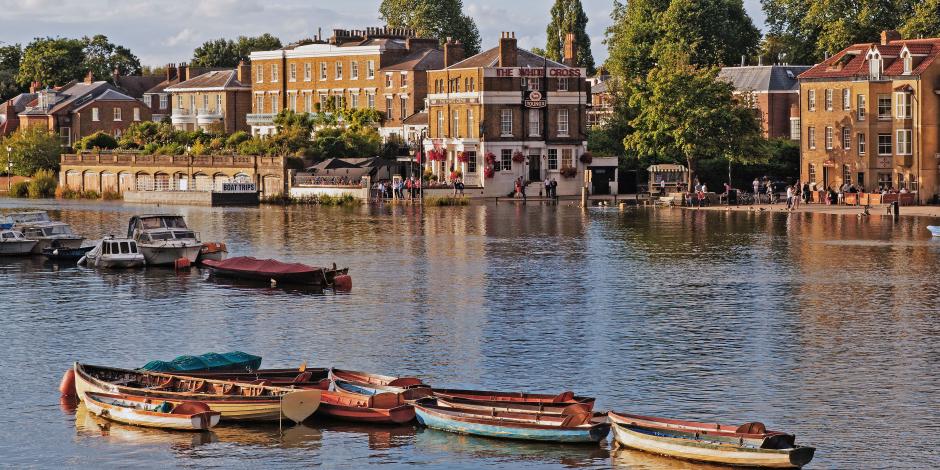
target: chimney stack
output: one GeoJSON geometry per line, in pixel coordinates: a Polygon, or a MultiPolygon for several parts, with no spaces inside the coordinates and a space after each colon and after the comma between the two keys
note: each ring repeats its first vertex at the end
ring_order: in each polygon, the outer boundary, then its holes
{"type": "Polygon", "coordinates": [[[577,63],[577,53],[575,43],[575,37],[574,33],[566,33],[565,38],[563,56],[563,64],[569,67],[575,67],[577,63]]]}
{"type": "Polygon", "coordinates": [[[189,67],[187,63],[180,63],[177,68],[178,79],[180,83],[189,79],[189,67]]]}
{"type": "Polygon", "coordinates": [[[463,60],[464,58],[464,48],[460,41],[454,41],[450,38],[448,38],[444,46],[444,64],[445,68],[455,64],[463,60]]]}
{"type": "Polygon", "coordinates": [[[893,41],[898,41],[902,39],[901,33],[896,30],[885,30],[881,32],[881,45],[886,45],[893,41]]]}
{"type": "Polygon", "coordinates": [[[165,75],[166,73],[166,81],[169,82],[177,78],[177,69],[176,64],[168,64],[167,63],[165,75]]]}
{"type": "Polygon", "coordinates": [[[92,84],[94,81],[94,77],[93,73],[90,69],[86,75],[84,81],[85,84],[92,84]]]}
{"type": "Polygon", "coordinates": [[[503,32],[500,39],[499,48],[499,56],[498,67],[517,67],[517,41],[514,32],[503,32]]]}
{"type": "Polygon", "coordinates": [[[239,62],[237,69],[237,80],[244,85],[251,84],[251,64],[246,64],[243,60],[239,62]]]}
{"type": "Polygon", "coordinates": [[[30,94],[34,94],[39,90],[41,89],[41,83],[37,81],[33,81],[30,85],[29,92],[30,94]]]}

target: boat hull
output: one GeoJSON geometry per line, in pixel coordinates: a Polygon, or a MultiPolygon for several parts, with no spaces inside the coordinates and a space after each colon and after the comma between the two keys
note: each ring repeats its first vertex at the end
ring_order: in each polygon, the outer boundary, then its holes
{"type": "Polygon", "coordinates": [[[207,412],[190,415],[178,415],[146,411],[138,409],[115,405],[102,400],[100,396],[93,395],[84,397],[84,403],[89,412],[100,417],[125,424],[155,428],[185,431],[203,431],[208,430],[217,425],[221,418],[221,414],[217,412],[207,412]]]}
{"type": "MultiPolygon", "coordinates": [[[[226,421],[234,420],[239,421],[278,421],[284,417],[281,407],[281,397],[270,397],[258,398],[230,396],[209,395],[194,393],[172,392],[161,392],[131,387],[120,386],[99,380],[85,374],[80,370],[80,366],[75,364],[75,386],[77,395],[81,400],[88,393],[118,393],[146,397],[182,400],[198,400],[209,406],[212,411],[220,412],[226,421]]],[[[309,411],[312,416],[316,408],[309,411]]]]}
{"type": "Polygon", "coordinates": [[[0,242],[0,256],[23,256],[31,254],[33,247],[39,243],[35,240],[12,240],[10,241],[6,241],[0,242]]]}
{"type": "Polygon", "coordinates": [[[124,269],[139,268],[145,266],[145,261],[142,256],[134,257],[116,257],[112,255],[96,257],[88,257],[86,254],[86,261],[88,266],[99,268],[112,269],[124,269]]]}
{"type": "Polygon", "coordinates": [[[401,424],[408,423],[414,420],[416,415],[413,405],[403,405],[388,409],[374,408],[370,408],[362,406],[351,406],[338,403],[332,403],[328,396],[329,392],[324,392],[322,401],[316,413],[319,416],[348,421],[378,424],[401,424]]]}
{"type": "Polygon", "coordinates": [[[195,263],[202,246],[201,244],[194,244],[177,246],[173,245],[146,245],[138,242],[138,246],[146,261],[147,265],[154,266],[171,266],[180,258],[187,258],[191,263],[195,263]]]}
{"type": "Polygon", "coordinates": [[[416,418],[420,424],[430,428],[448,432],[488,437],[494,438],[579,444],[597,443],[604,439],[609,433],[610,428],[609,424],[601,423],[591,426],[586,426],[571,428],[562,428],[558,426],[526,426],[519,423],[507,423],[496,420],[487,423],[459,420],[437,412],[431,408],[415,405],[416,418]]]}
{"type": "Polygon", "coordinates": [[[50,248],[71,249],[79,249],[84,241],[84,237],[42,237],[37,240],[38,242],[32,250],[32,254],[42,254],[44,249],[50,248]]]}
{"type": "Polygon", "coordinates": [[[615,442],[619,445],[633,449],[680,459],[699,462],[735,466],[767,468],[800,468],[812,459],[815,449],[810,447],[799,447],[792,449],[763,449],[737,446],[729,444],[659,436],[635,430],[614,422],[612,429],[615,442]]]}

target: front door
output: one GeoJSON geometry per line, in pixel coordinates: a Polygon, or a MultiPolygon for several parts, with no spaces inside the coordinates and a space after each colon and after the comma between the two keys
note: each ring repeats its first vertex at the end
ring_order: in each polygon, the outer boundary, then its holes
{"type": "Polygon", "coordinates": [[[528,164],[529,168],[528,181],[542,181],[541,170],[541,154],[533,154],[528,157],[528,164]]]}
{"type": "Polygon", "coordinates": [[[819,190],[824,190],[828,188],[829,187],[830,175],[830,168],[828,167],[824,167],[823,170],[823,182],[822,187],[816,189],[819,190]]]}
{"type": "Polygon", "coordinates": [[[592,187],[592,195],[606,195],[610,194],[610,183],[613,179],[613,168],[591,168],[590,170],[592,173],[591,177],[592,187]]]}

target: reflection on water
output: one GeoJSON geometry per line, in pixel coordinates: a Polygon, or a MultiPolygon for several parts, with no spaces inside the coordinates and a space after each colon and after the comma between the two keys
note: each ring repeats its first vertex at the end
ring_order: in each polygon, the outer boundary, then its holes
{"type": "MultiPolygon", "coordinates": [[[[627,467],[658,468],[655,457],[611,454],[604,447],[576,448],[502,442],[405,428],[372,428],[313,421],[301,427],[219,425],[205,442],[194,436],[111,425],[107,435],[79,411],[60,410],[56,385],[73,360],[130,367],[175,355],[240,350],[263,356],[265,367],[294,367],[299,363],[420,376],[436,386],[557,392],[569,389],[598,397],[597,408],[733,424],[761,420],[770,428],[796,432],[799,442],[818,447],[813,468],[855,468],[875,465],[925,467],[937,462],[934,437],[940,429],[940,321],[940,246],[924,227],[938,220],[844,217],[815,214],[701,212],[664,209],[580,211],[573,207],[501,205],[424,209],[417,207],[174,208],[207,240],[226,241],[232,256],[272,257],[311,264],[349,266],[355,287],[345,296],[215,282],[205,270],[99,271],[30,259],[0,258],[0,275],[7,288],[0,291],[0,343],[5,348],[0,391],[0,451],[9,465],[67,466],[296,466],[359,467],[384,464],[468,468],[519,466],[525,468],[606,467],[625,459],[627,467]]],[[[121,232],[131,214],[166,210],[118,203],[0,201],[2,208],[45,208],[90,238],[121,232]]]]}
{"type": "Polygon", "coordinates": [[[689,462],[625,448],[618,448],[610,450],[610,461],[613,468],[620,470],[732,470],[736,467],[731,467],[689,462]]]}

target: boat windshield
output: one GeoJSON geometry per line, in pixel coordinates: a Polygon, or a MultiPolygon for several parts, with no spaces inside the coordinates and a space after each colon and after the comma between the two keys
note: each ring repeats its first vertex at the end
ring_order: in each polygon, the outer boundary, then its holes
{"type": "Polygon", "coordinates": [[[43,212],[30,212],[26,213],[15,213],[9,215],[8,220],[11,220],[16,223],[21,224],[26,223],[47,222],[51,221],[47,213],[43,212]]]}
{"type": "Polygon", "coordinates": [[[173,238],[173,234],[168,231],[164,231],[160,232],[155,232],[149,233],[150,240],[169,240],[173,238]]]}
{"type": "Polygon", "coordinates": [[[2,238],[5,239],[12,239],[16,238],[15,234],[12,232],[3,232],[2,234],[2,238]]]}
{"type": "Polygon", "coordinates": [[[141,218],[142,229],[146,230],[150,230],[163,228],[174,229],[174,228],[183,229],[188,228],[182,216],[156,216],[152,217],[141,218]]]}
{"type": "Polygon", "coordinates": [[[195,236],[194,232],[190,231],[174,231],[174,238],[179,239],[195,239],[195,236]]]}
{"type": "Polygon", "coordinates": [[[120,253],[122,254],[126,254],[131,253],[129,249],[129,243],[125,241],[124,242],[120,242],[120,253]]]}

